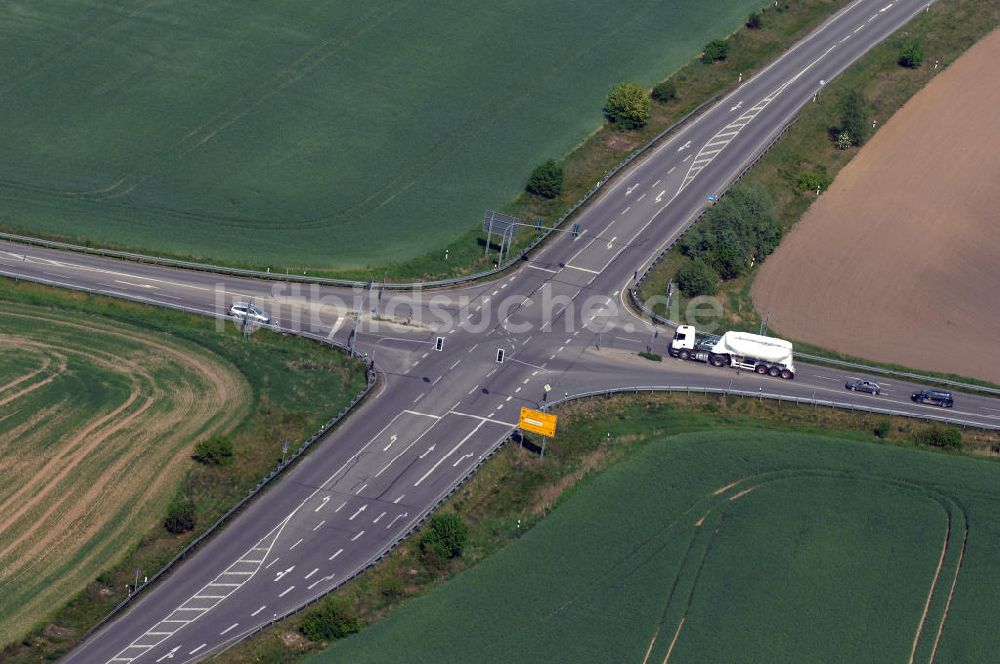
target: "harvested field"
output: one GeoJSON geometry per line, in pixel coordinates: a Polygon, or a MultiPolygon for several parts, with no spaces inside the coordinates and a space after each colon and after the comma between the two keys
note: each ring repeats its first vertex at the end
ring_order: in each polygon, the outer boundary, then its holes
{"type": "Polygon", "coordinates": [[[13,641],[92,580],[103,569],[126,553],[160,518],[177,489],[193,444],[204,437],[231,431],[246,415],[254,397],[248,381],[231,363],[197,345],[110,320],[6,301],[0,325],[0,514],[0,644],[13,641]]]}
{"type": "MultiPolygon", "coordinates": [[[[819,198],[762,268],[750,293],[759,312],[771,311],[771,328],[784,336],[868,359],[1000,382],[1000,353],[994,341],[1000,334],[1000,272],[996,258],[1000,249],[1000,224],[996,223],[1000,200],[1000,86],[996,85],[995,62],[1000,55],[1000,31],[981,40],[893,116],[839,174],[828,192],[819,198]]],[[[931,56],[923,66],[934,66],[931,56]]]]}

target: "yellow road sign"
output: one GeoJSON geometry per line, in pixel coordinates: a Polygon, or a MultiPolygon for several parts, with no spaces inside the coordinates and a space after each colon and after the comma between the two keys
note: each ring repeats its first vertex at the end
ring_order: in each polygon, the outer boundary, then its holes
{"type": "Polygon", "coordinates": [[[549,437],[554,437],[556,430],[557,416],[531,409],[522,407],[520,412],[519,427],[523,430],[543,435],[549,437]]]}

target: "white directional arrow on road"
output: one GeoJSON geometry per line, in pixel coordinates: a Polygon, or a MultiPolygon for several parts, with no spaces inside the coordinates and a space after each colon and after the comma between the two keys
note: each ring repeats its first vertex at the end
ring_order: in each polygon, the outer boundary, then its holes
{"type": "Polygon", "coordinates": [[[386,527],[386,530],[390,528],[394,525],[396,521],[400,519],[405,518],[408,516],[408,512],[404,513],[396,516],[386,527]]]}
{"type": "Polygon", "coordinates": [[[742,107],[743,103],[742,101],[741,101],[736,104],[730,108],[730,112],[737,110],[742,107]]]}
{"type": "Polygon", "coordinates": [[[678,148],[678,152],[688,149],[691,145],[691,141],[687,141],[686,143],[678,148]]]}
{"type": "Polygon", "coordinates": [[[166,654],[157,659],[156,662],[160,662],[167,659],[173,659],[176,652],[179,650],[180,646],[176,646],[170,651],[166,654]]]}
{"type": "Polygon", "coordinates": [[[419,459],[423,459],[424,458],[434,450],[436,446],[432,444],[423,454],[418,457],[419,459]]]}
{"type": "Polygon", "coordinates": [[[331,498],[328,496],[324,496],[321,503],[318,507],[314,509],[314,513],[319,511],[324,507],[325,507],[328,502],[331,498]]]}
{"type": "Polygon", "coordinates": [[[628,187],[626,191],[626,195],[630,195],[633,190],[639,185],[637,184],[631,185],[633,186],[628,187]]]}
{"type": "Polygon", "coordinates": [[[661,202],[663,197],[665,194],[665,190],[660,192],[657,196],[655,200],[657,203],[661,202]]]}
{"type": "Polygon", "coordinates": [[[353,515],[349,517],[349,520],[353,520],[359,515],[367,508],[367,504],[365,504],[356,511],[353,515]]]}
{"type": "Polygon", "coordinates": [[[383,450],[384,452],[389,450],[393,444],[397,439],[397,435],[392,435],[388,444],[383,450]]]}
{"type": "Polygon", "coordinates": [[[277,572],[274,580],[275,582],[280,581],[283,577],[289,573],[294,570],[295,566],[294,565],[285,570],[277,572]]]}
{"type": "Polygon", "coordinates": [[[453,465],[453,467],[457,467],[464,459],[474,456],[473,455],[472,453],[468,453],[463,455],[457,459],[453,465]]]}

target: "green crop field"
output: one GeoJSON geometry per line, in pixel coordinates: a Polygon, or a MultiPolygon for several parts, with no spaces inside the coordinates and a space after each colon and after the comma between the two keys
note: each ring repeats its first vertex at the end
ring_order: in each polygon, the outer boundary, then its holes
{"type": "Polygon", "coordinates": [[[515,543],[427,595],[412,600],[380,622],[309,660],[315,662],[625,661],[630,662],[980,662],[1000,644],[987,619],[1000,609],[996,561],[1000,552],[999,469],[995,462],[808,434],[736,430],[685,434],[659,439],[577,488],[544,520],[515,543]]]}
{"type": "Polygon", "coordinates": [[[563,155],[598,125],[607,90],[622,79],[651,84],[699,52],[706,40],[733,31],[760,0],[630,0],[568,4],[554,1],[400,3],[383,0],[302,3],[289,0],[181,2],[55,0],[0,3],[0,154],[0,227],[152,252],[274,267],[305,266],[346,269],[395,263],[424,254],[476,225],[487,207],[502,207],[520,190],[532,168],[544,159],[563,155]]]}

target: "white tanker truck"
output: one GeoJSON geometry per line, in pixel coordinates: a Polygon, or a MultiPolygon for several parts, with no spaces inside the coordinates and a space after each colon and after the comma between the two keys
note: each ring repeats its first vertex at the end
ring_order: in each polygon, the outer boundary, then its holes
{"type": "Polygon", "coordinates": [[[793,345],[788,341],[749,333],[729,331],[720,336],[697,333],[695,327],[690,325],[679,325],[669,348],[670,355],[679,359],[711,363],[715,367],[729,366],[792,380],[795,372],[793,361],[793,345]]]}

